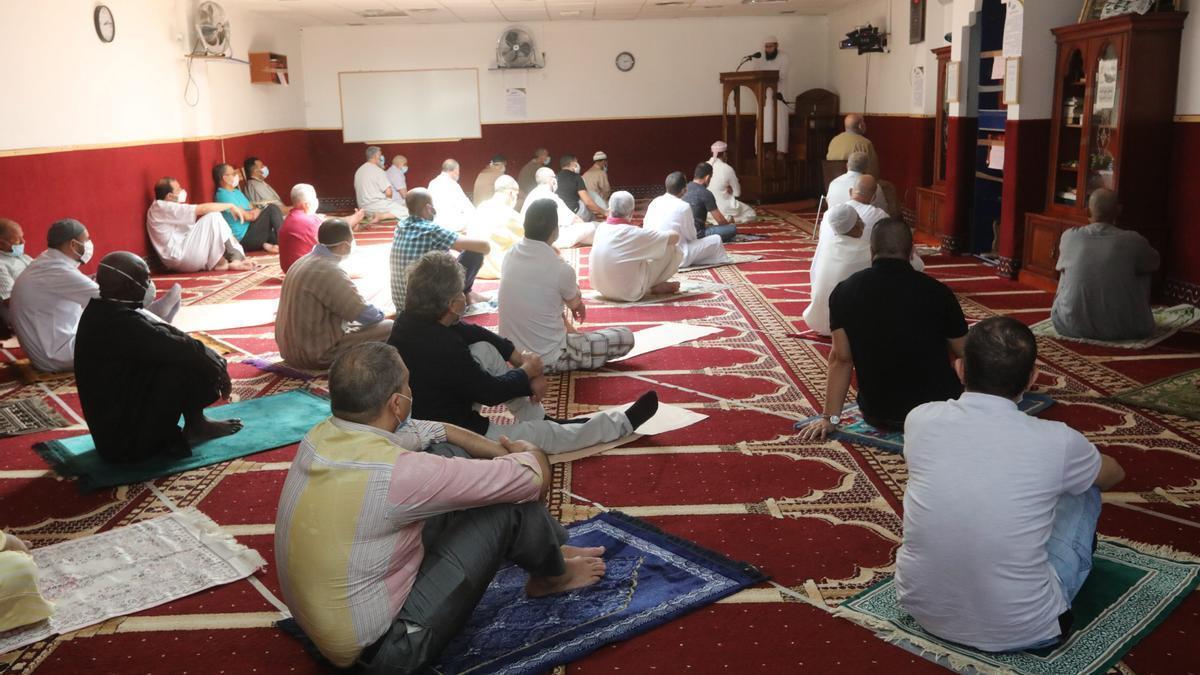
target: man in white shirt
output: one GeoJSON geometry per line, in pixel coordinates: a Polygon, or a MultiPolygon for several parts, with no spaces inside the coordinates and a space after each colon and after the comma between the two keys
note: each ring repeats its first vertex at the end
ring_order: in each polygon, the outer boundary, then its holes
{"type": "Polygon", "coordinates": [[[393,158],[391,164],[385,173],[393,189],[393,201],[403,204],[407,196],[408,189],[406,178],[406,174],[408,170],[407,159],[404,155],[397,154],[393,158]]]}
{"type": "Polygon", "coordinates": [[[460,170],[458,162],[453,159],[446,159],[442,164],[441,173],[430,182],[427,188],[432,197],[436,214],[434,223],[453,232],[464,232],[474,213],[474,206],[459,184],[460,170]]]}
{"type": "MultiPolygon", "coordinates": [[[[828,189],[826,198],[827,204],[830,209],[851,200],[851,192],[860,177],[865,174],[868,166],[868,155],[862,151],[851,152],[847,159],[847,172],[831,181],[828,189]]],[[[886,211],[887,203],[883,190],[877,188],[870,202],[873,206],[886,211]]]]}
{"type": "Polygon", "coordinates": [[[555,202],[559,234],[558,239],[553,244],[558,248],[568,248],[581,245],[588,245],[592,243],[596,227],[594,223],[586,223],[574,212],[569,208],[557,193],[557,174],[548,167],[541,167],[535,173],[536,186],[526,197],[520,214],[523,220],[529,208],[536,200],[547,199],[555,202]]]}
{"type": "Polygon", "coordinates": [[[632,331],[623,327],[607,328],[585,333],[579,332],[564,312],[564,306],[579,324],[586,319],[586,310],[573,268],[561,259],[551,244],[558,236],[557,206],[549,200],[535,200],[528,208],[524,224],[525,238],[510,250],[504,260],[499,291],[499,333],[513,342],[518,348],[536,353],[550,372],[597,369],[612,359],[628,354],[634,343],[632,331]]]}
{"type": "Polygon", "coordinates": [[[728,259],[719,234],[715,234],[701,238],[697,237],[691,206],[682,199],[689,182],[683,172],[676,171],[667,177],[665,183],[666,193],[652,200],[648,207],[644,220],[644,227],[648,230],[675,232],[680,236],[679,245],[683,257],[680,267],[721,263],[728,259]]]}
{"type": "MultiPolygon", "coordinates": [[[[719,209],[724,216],[736,225],[754,220],[758,215],[752,206],[740,202],[740,183],[733,167],[726,162],[727,143],[719,140],[711,145],[712,156],[707,162],[714,168],[709,188],[715,196],[719,209]]],[[[714,224],[716,219],[710,219],[714,224]]]]}
{"type": "Polygon", "coordinates": [[[243,220],[246,213],[232,203],[205,203],[193,205],[186,203],[187,194],[177,179],[165,177],[158,180],[154,186],[155,200],[148,209],[146,223],[152,245],[165,267],[170,271],[183,273],[213,270],[249,270],[255,267],[247,258],[242,247],[221,212],[230,211],[243,220]]]}
{"type": "Polygon", "coordinates": [[[609,209],[608,201],[612,193],[612,187],[608,175],[609,162],[606,152],[599,150],[593,154],[593,165],[581,175],[587,188],[589,195],[594,203],[602,209],[609,209]]]}
{"type": "Polygon", "coordinates": [[[959,399],[925,404],[911,410],[904,425],[909,480],[904,500],[903,543],[897,555],[896,587],[900,605],[928,631],[940,638],[997,653],[1055,645],[1070,630],[1070,605],[1090,572],[1102,491],[1110,489],[1125,476],[1115,459],[1101,454],[1083,435],[1060,422],[1036,419],[1019,411],[1016,403],[1036,379],[1036,341],[1030,329],[1010,317],[992,317],[972,326],[956,369],[967,389],[959,399]]]}
{"type": "Polygon", "coordinates": [[[628,302],[636,302],[648,295],[665,295],[678,292],[679,283],[668,281],[676,273],[683,258],[678,233],[643,229],[629,223],[635,204],[634,196],[625,190],[611,194],[609,201],[609,216],[605,223],[598,226],[590,255],[589,278],[591,286],[605,298],[628,302]]]}
{"type": "Polygon", "coordinates": [[[483,279],[500,279],[503,260],[507,252],[524,237],[523,217],[514,209],[518,199],[519,187],[517,182],[512,176],[502,175],[494,180],[492,197],[480,204],[475,213],[467,234],[469,238],[487,241],[490,245],[490,251],[484,258],[483,264],[475,277],[483,279]]]}
{"type": "Polygon", "coordinates": [[[15,280],[32,263],[32,258],[24,253],[25,243],[22,227],[14,221],[6,218],[0,218],[0,330],[7,334],[11,325],[9,302],[15,280]]]}
{"type": "Polygon", "coordinates": [[[831,335],[829,312],[829,296],[837,284],[859,271],[871,267],[870,237],[864,237],[865,227],[855,210],[844,204],[827,211],[822,221],[822,229],[829,233],[822,236],[810,270],[811,290],[809,306],[804,310],[802,317],[810,330],[822,335],[831,335]]]}
{"type": "Polygon", "coordinates": [[[403,202],[398,201],[397,195],[383,167],[383,156],[381,148],[377,146],[371,146],[366,149],[366,161],[357,170],[354,177],[354,184],[357,206],[365,212],[372,223],[382,218],[395,218],[401,221],[409,215],[403,202]]]}
{"type": "MultiPolygon", "coordinates": [[[[71,371],[74,366],[75,337],[80,317],[90,300],[99,296],[99,285],[78,269],[93,257],[94,245],[85,226],[76,219],[64,219],[51,224],[47,234],[47,249],[40,254],[17,279],[12,289],[11,314],[14,329],[23,349],[36,369],[45,372],[71,371]]],[[[181,287],[176,284],[164,297],[150,303],[153,297],[148,295],[143,305],[160,318],[169,321],[180,306],[181,287]]]]}
{"type": "Polygon", "coordinates": [[[774,143],[776,152],[783,153],[789,152],[789,110],[786,103],[787,97],[782,93],[788,88],[789,59],[787,54],[780,51],[777,37],[772,35],[765,38],[763,48],[763,58],[754,60],[751,64],[751,70],[762,71],[778,71],[778,91],[767,91],[768,100],[764,101],[763,114],[766,119],[763,130],[764,145],[774,143]],[[775,116],[771,117],[772,98],[774,98],[775,116]]]}

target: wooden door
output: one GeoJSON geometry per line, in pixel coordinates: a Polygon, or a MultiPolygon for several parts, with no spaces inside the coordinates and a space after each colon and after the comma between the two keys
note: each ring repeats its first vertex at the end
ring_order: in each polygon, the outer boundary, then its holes
{"type": "Polygon", "coordinates": [[[1058,254],[1059,240],[1064,229],[1063,225],[1059,222],[1031,214],[1027,218],[1024,259],[1024,265],[1029,271],[1052,279],[1058,275],[1055,270],[1058,254]]]}

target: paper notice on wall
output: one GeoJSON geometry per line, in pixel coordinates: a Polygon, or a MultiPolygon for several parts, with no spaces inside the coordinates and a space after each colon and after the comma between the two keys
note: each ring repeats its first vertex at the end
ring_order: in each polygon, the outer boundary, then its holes
{"type": "Polygon", "coordinates": [[[1094,112],[1098,112],[1111,109],[1115,107],[1117,91],[1117,82],[1119,70],[1117,58],[1110,59],[1100,59],[1097,68],[1096,87],[1094,112]]]}
{"type": "Polygon", "coordinates": [[[923,66],[915,66],[912,71],[911,76],[911,105],[913,110],[917,112],[923,112],[925,99],[925,72],[923,66]]]}
{"type": "Polygon", "coordinates": [[[991,75],[990,80],[1001,80],[1004,78],[1005,70],[1005,66],[1006,58],[996,57],[992,59],[991,75]]]}
{"type": "Polygon", "coordinates": [[[505,89],[505,104],[506,116],[511,119],[523,119],[527,118],[527,92],[526,88],[510,87],[505,89]]]}
{"type": "Polygon", "coordinates": [[[989,147],[988,157],[988,161],[987,165],[989,169],[999,170],[1003,170],[1004,164],[1005,149],[1003,145],[993,145],[989,147]]]}
{"type": "Polygon", "coordinates": [[[1006,7],[1006,15],[1004,27],[1002,53],[1003,57],[1018,57],[1022,55],[1023,28],[1023,18],[1024,6],[1020,0],[1008,0],[1006,7]]]}

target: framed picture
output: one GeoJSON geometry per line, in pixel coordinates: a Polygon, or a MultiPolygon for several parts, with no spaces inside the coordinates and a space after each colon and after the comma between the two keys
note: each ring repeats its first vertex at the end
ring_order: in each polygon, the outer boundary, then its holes
{"type": "Polygon", "coordinates": [[[961,86],[960,77],[961,62],[953,61],[946,64],[945,87],[945,99],[947,103],[956,103],[960,101],[960,90],[961,86]]]}
{"type": "Polygon", "coordinates": [[[1099,19],[1107,0],[1083,0],[1083,2],[1077,23],[1082,23],[1099,19]]]}

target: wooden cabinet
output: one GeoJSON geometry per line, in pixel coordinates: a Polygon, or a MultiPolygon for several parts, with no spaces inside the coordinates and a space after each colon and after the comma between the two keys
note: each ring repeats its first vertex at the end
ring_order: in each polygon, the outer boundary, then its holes
{"type": "Polygon", "coordinates": [[[268,52],[249,52],[251,82],[269,84],[288,84],[288,75],[287,56],[268,52]]]}
{"type": "Polygon", "coordinates": [[[935,239],[939,239],[942,233],[943,209],[945,198],[945,192],[937,187],[917,188],[917,219],[915,226],[918,231],[926,234],[935,239]]]}
{"type": "Polygon", "coordinates": [[[934,138],[934,161],[932,186],[917,188],[917,210],[915,226],[916,230],[927,235],[935,240],[940,240],[943,233],[943,206],[945,202],[946,170],[949,134],[949,105],[946,101],[946,67],[949,61],[951,46],[945,46],[931,51],[937,57],[937,87],[934,138]]]}
{"type": "Polygon", "coordinates": [[[1027,215],[1021,279],[1043,287],[1057,283],[1052,261],[1057,257],[1057,237],[1065,228],[1088,223],[1087,198],[1100,187],[1115,190],[1124,209],[1118,225],[1141,232],[1160,252],[1168,241],[1166,195],[1172,140],[1181,33],[1186,14],[1178,11],[1121,16],[1052,29],[1058,43],[1045,211],[1027,215]]]}

